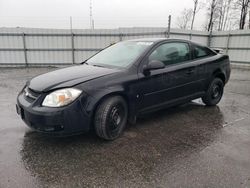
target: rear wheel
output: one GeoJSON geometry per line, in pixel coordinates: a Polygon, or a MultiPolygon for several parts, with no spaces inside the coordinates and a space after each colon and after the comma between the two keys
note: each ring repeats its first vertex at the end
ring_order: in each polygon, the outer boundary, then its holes
{"type": "Polygon", "coordinates": [[[128,110],[126,102],[122,97],[118,96],[114,96],[106,99],[98,106],[95,114],[94,121],[95,130],[97,135],[102,138],[108,140],[113,140],[119,137],[121,134],[126,125],[127,121],[128,114],[128,110]]]}
{"type": "Polygon", "coordinates": [[[204,97],[202,97],[202,101],[207,105],[209,106],[213,106],[219,103],[223,95],[224,89],[224,85],[223,81],[219,78],[214,78],[212,82],[211,82],[209,87],[204,97]]]}

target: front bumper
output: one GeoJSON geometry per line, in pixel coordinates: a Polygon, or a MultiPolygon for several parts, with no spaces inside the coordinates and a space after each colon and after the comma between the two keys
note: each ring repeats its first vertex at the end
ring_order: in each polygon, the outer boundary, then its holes
{"type": "Polygon", "coordinates": [[[86,132],[90,129],[90,125],[91,119],[89,114],[84,110],[83,102],[83,96],[78,97],[74,102],[64,107],[56,108],[45,107],[41,106],[41,102],[44,97],[40,96],[34,101],[29,101],[26,97],[22,91],[17,98],[17,104],[16,106],[17,112],[21,117],[24,122],[31,128],[37,131],[42,132],[48,133],[56,135],[68,135],[77,134],[82,132],[86,132]]]}

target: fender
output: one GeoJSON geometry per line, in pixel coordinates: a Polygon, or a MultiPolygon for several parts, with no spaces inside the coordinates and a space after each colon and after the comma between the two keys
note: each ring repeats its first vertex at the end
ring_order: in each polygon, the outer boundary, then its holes
{"type": "Polygon", "coordinates": [[[108,97],[116,95],[122,96],[126,102],[128,106],[128,112],[129,110],[128,118],[129,122],[133,123],[135,121],[137,112],[136,105],[136,98],[132,90],[126,90],[124,86],[118,85],[117,86],[113,86],[105,89],[103,90],[99,90],[93,95],[88,97],[91,97],[91,100],[88,100],[89,102],[86,107],[86,111],[88,112],[91,117],[92,120],[96,110],[96,109],[101,102],[108,97]]]}

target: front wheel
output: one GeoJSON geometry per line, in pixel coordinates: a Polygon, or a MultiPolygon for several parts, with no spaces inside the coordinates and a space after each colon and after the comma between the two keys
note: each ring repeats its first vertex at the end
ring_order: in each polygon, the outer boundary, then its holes
{"type": "Polygon", "coordinates": [[[121,134],[126,125],[127,121],[128,114],[128,110],[126,102],[122,97],[118,96],[114,96],[106,99],[98,106],[95,114],[94,121],[95,130],[97,135],[102,138],[106,140],[113,140],[119,137],[121,134]]]}
{"type": "Polygon", "coordinates": [[[209,106],[213,106],[219,103],[223,95],[224,89],[224,85],[223,81],[219,78],[214,78],[209,87],[205,95],[205,96],[202,97],[202,101],[207,105],[209,106]]]}

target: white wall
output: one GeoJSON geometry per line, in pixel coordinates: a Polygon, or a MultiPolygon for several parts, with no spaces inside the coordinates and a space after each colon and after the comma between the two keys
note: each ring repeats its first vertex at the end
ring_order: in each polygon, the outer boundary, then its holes
{"type": "MultiPolygon", "coordinates": [[[[26,55],[28,64],[46,64],[50,65],[57,64],[73,64],[73,54],[75,63],[79,63],[95,53],[99,50],[117,41],[138,38],[143,38],[166,37],[166,32],[167,28],[130,28],[108,29],[82,30],[73,30],[74,35],[73,40],[74,54],[72,51],[72,38],[70,30],[62,29],[43,29],[21,28],[0,28],[0,65],[4,65],[6,64],[11,65],[20,64],[25,65],[25,53],[26,55]],[[24,52],[24,43],[25,41],[26,52],[24,52]],[[23,33],[25,34],[23,39],[23,33]]],[[[250,63],[250,30],[246,30],[242,31],[237,31],[227,32],[213,32],[211,40],[211,47],[223,48],[229,55],[232,62],[241,62],[250,63]]],[[[170,38],[190,39],[191,36],[193,41],[206,45],[208,45],[209,33],[202,31],[194,31],[175,29],[171,29],[170,38]]]]}
{"type": "Polygon", "coordinates": [[[250,30],[237,30],[235,31],[228,31],[214,32],[213,35],[211,42],[211,47],[222,48],[226,52],[227,52],[230,58],[231,62],[240,63],[249,63],[250,65],[250,30]]]}

